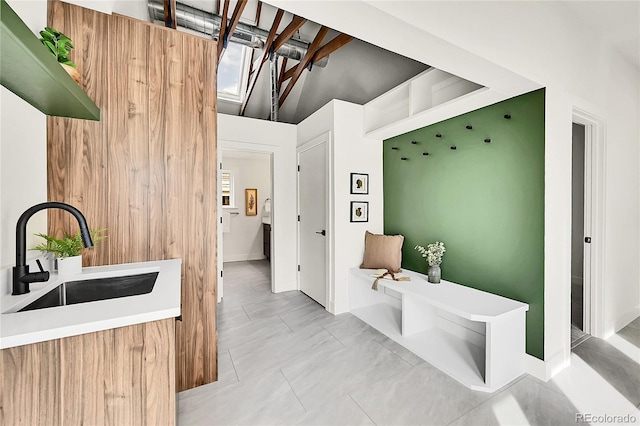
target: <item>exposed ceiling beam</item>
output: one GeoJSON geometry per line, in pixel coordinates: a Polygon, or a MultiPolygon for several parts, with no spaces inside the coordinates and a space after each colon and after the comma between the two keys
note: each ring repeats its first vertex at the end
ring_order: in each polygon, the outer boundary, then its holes
{"type": "Polygon", "coordinates": [[[258,60],[258,64],[255,68],[251,77],[243,103],[240,111],[240,115],[244,115],[245,110],[258,78],[260,72],[269,55],[270,51],[275,39],[277,30],[284,14],[284,10],[278,9],[265,43],[263,51],[261,56],[258,60]]]}
{"type": "Polygon", "coordinates": [[[220,30],[218,38],[217,50],[218,64],[219,64],[223,48],[223,41],[224,35],[226,31],[227,25],[227,19],[229,7],[230,0],[224,0],[223,11],[221,15],[221,23],[220,30]]]}
{"type": "Polygon", "coordinates": [[[317,50],[312,59],[312,64],[320,60],[334,52],[348,43],[353,40],[353,37],[345,34],[341,33],[329,42],[317,50]]]}
{"type": "Polygon", "coordinates": [[[176,29],[177,24],[176,15],[176,0],[163,0],[164,12],[164,19],[165,27],[176,29]]]}
{"type": "Polygon", "coordinates": [[[306,21],[305,19],[295,15],[290,23],[276,39],[273,44],[273,50],[274,52],[279,50],[295,33],[306,21]]]}
{"type": "Polygon", "coordinates": [[[316,51],[319,47],[322,42],[328,31],[328,27],[322,26],[315,37],[309,48],[307,52],[296,68],[294,73],[290,81],[284,91],[280,97],[279,102],[279,106],[282,106],[283,102],[284,102],[298,80],[304,70],[311,61],[316,51]]]}
{"type": "Polygon", "coordinates": [[[225,38],[229,39],[229,35],[233,34],[238,23],[241,17],[243,11],[247,4],[247,0],[238,0],[233,12],[232,16],[225,33],[225,38]]]}
{"type": "Polygon", "coordinates": [[[261,14],[262,5],[262,1],[258,1],[257,7],[256,10],[255,24],[258,28],[259,27],[261,14]]]}
{"type": "Polygon", "coordinates": [[[295,66],[294,66],[288,70],[282,73],[281,81],[283,82],[289,79],[293,76],[295,72],[297,67],[295,66]]]}

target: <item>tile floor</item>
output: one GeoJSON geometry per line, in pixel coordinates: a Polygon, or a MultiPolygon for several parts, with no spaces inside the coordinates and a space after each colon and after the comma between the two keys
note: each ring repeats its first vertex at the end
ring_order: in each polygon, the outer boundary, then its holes
{"type": "Polygon", "coordinates": [[[546,383],[527,374],[493,394],[471,391],[348,313],[334,316],[305,295],[296,291],[274,294],[270,292],[269,264],[265,261],[228,263],[224,265],[225,277],[224,301],[218,305],[219,354],[219,381],[180,393],[178,413],[180,425],[531,425],[576,425],[576,413],[596,415],[631,415],[640,425],[640,318],[606,341],[590,337],[573,350],[572,364],[546,383]]]}

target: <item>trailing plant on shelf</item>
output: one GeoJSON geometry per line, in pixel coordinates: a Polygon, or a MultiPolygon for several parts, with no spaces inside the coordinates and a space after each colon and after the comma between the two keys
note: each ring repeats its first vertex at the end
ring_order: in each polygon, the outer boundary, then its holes
{"type": "Polygon", "coordinates": [[[39,33],[43,37],[39,39],[50,51],[56,58],[58,62],[74,68],[78,68],[69,58],[69,53],[74,47],[71,39],[64,34],[51,27],[44,27],[46,28],[39,33]]]}
{"type": "Polygon", "coordinates": [[[66,35],[51,27],[47,27],[39,33],[41,36],[40,41],[46,46],[63,68],[73,79],[79,85],[81,81],[81,73],[77,68],[76,64],[71,61],[69,57],[70,52],[74,47],[71,39],[66,35]]]}
{"type": "MultiPolygon", "coordinates": [[[[74,236],[65,232],[62,238],[58,238],[48,235],[39,233],[35,235],[44,238],[46,241],[30,249],[33,250],[38,250],[53,253],[57,259],[62,259],[81,255],[84,246],[80,232],[79,230],[74,236]]],[[[106,231],[105,229],[101,229],[97,230],[91,230],[89,231],[94,244],[106,238],[106,235],[100,235],[106,231]]]]}

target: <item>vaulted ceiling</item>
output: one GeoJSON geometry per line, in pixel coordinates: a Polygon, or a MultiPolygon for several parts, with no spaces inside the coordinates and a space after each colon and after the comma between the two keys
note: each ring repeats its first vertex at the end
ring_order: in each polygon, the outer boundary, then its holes
{"type": "Polygon", "coordinates": [[[181,0],[148,0],[149,4],[156,3],[164,7],[164,14],[155,19],[164,19],[165,25],[183,30],[188,26],[202,36],[219,39],[219,59],[224,56],[227,43],[236,41],[253,46],[248,75],[243,76],[243,101],[230,100],[219,97],[218,112],[261,119],[271,119],[276,97],[278,106],[277,121],[297,124],[331,100],[338,99],[359,104],[363,104],[425,70],[429,66],[380,48],[256,0],[181,0]],[[277,70],[270,69],[270,58],[274,52],[283,53],[276,56],[277,70]],[[272,72],[277,94],[272,98],[271,77],[272,72]],[[199,25],[208,20],[212,25],[199,25]],[[248,31],[254,34],[247,40],[248,31]],[[195,25],[186,21],[199,21],[195,25]],[[199,15],[207,16],[203,21],[199,15]]]}

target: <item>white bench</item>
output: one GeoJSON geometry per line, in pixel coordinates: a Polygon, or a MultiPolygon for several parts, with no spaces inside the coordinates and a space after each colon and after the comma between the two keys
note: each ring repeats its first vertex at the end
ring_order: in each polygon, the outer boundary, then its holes
{"type": "Polygon", "coordinates": [[[352,268],[349,277],[349,300],[351,313],[471,389],[488,392],[493,392],[524,373],[525,339],[525,313],[529,308],[528,304],[442,280],[439,284],[428,283],[425,275],[403,269],[403,275],[411,277],[411,281],[378,280],[378,291],[370,289],[375,279],[371,275],[373,271],[352,268]]]}

